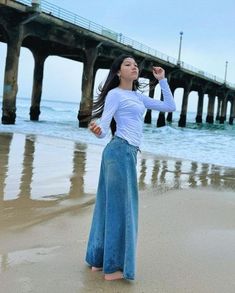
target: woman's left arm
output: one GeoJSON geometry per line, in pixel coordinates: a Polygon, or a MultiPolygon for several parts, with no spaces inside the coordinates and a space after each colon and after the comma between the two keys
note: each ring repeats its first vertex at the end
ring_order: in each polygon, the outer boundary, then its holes
{"type": "Polygon", "coordinates": [[[172,112],[176,110],[176,107],[174,99],[168,84],[167,79],[164,78],[164,79],[159,80],[159,82],[163,96],[164,101],[159,100],[155,100],[152,98],[142,95],[143,97],[143,102],[146,108],[148,109],[155,110],[163,112],[172,112]]]}
{"type": "Polygon", "coordinates": [[[170,89],[166,78],[165,77],[165,72],[163,68],[159,67],[153,67],[153,74],[156,79],[158,79],[161,89],[163,96],[163,101],[159,100],[155,100],[152,98],[143,95],[143,101],[146,108],[159,111],[166,112],[172,112],[176,110],[176,107],[174,99],[170,89]]]}

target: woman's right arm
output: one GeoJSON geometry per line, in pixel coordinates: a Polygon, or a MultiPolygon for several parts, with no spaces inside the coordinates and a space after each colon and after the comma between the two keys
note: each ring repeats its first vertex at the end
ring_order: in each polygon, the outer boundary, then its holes
{"type": "Polygon", "coordinates": [[[107,134],[109,131],[111,121],[117,109],[119,104],[119,100],[117,95],[115,93],[111,92],[109,92],[106,97],[105,101],[104,108],[100,121],[100,123],[97,123],[93,121],[89,124],[89,129],[99,138],[104,138],[107,134]]]}

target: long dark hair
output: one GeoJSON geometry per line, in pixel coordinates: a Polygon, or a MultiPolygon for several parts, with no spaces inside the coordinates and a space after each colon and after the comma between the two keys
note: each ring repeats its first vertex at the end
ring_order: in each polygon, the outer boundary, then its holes
{"type": "MultiPolygon", "coordinates": [[[[121,65],[126,58],[130,58],[135,59],[130,55],[123,54],[121,55],[115,59],[111,66],[108,76],[104,84],[105,85],[100,85],[98,89],[100,93],[99,92],[98,98],[94,101],[93,108],[92,118],[98,118],[102,115],[104,107],[105,99],[107,95],[110,90],[119,86],[120,82],[119,78],[117,74],[121,67],[121,65]]],[[[116,130],[116,123],[114,119],[115,118],[113,118],[110,125],[112,133],[113,136],[116,130]]],[[[136,81],[133,81],[133,85],[132,90],[134,91],[138,89],[140,85],[138,80],[134,80],[136,81]]]]}

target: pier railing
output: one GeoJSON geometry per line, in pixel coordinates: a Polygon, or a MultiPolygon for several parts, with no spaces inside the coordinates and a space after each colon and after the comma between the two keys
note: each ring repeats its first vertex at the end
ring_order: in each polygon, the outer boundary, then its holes
{"type": "MultiPolygon", "coordinates": [[[[172,64],[177,65],[177,60],[173,57],[167,55],[161,52],[147,46],[126,36],[121,33],[118,33],[98,24],[67,10],[56,5],[50,3],[44,0],[40,0],[41,4],[40,7],[41,11],[49,14],[53,16],[84,28],[96,33],[104,36],[124,45],[129,46],[135,49],[168,62],[172,64]]],[[[224,84],[224,79],[218,77],[181,61],[180,63],[180,67],[191,72],[203,77],[210,79],[219,83],[224,84]]],[[[17,0],[16,2],[18,2],[29,6],[33,5],[31,0],[17,0]]],[[[230,83],[226,81],[226,85],[235,88],[235,84],[230,83]]]]}

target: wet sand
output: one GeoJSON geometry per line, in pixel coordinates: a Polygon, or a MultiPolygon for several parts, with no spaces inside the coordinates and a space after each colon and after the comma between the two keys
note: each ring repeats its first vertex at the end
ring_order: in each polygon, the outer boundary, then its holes
{"type": "Polygon", "coordinates": [[[102,272],[92,273],[85,263],[84,258],[95,198],[94,194],[98,178],[100,157],[102,149],[100,146],[79,144],[69,141],[37,136],[26,136],[22,134],[0,135],[0,292],[36,292],[72,292],[141,292],[180,293],[184,292],[207,293],[235,292],[235,169],[168,158],[162,158],[142,153],[138,159],[138,177],[140,189],[139,233],[137,257],[137,276],[134,282],[121,281],[111,282],[104,281],[102,272]]]}

